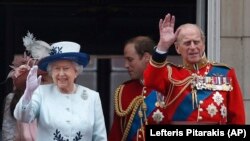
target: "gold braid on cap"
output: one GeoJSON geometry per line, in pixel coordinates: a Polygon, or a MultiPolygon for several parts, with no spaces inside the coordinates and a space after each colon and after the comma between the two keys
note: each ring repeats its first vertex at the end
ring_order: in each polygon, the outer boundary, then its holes
{"type": "Polygon", "coordinates": [[[127,109],[123,110],[122,104],[121,101],[122,92],[124,87],[124,85],[121,85],[116,89],[115,94],[115,110],[116,114],[120,117],[124,117],[131,113],[131,115],[129,119],[125,129],[124,132],[122,139],[122,141],[125,141],[129,133],[130,129],[132,125],[132,120],[133,122],[134,117],[139,106],[143,104],[144,100],[144,99],[143,95],[136,96],[129,105],[127,109]]]}

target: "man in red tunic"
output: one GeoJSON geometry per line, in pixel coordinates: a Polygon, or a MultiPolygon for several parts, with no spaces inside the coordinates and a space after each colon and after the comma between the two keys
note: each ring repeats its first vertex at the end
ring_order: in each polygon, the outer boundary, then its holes
{"type": "Polygon", "coordinates": [[[160,39],[156,47],[149,64],[144,72],[144,82],[145,86],[154,88],[156,90],[164,94],[164,101],[158,101],[154,104],[157,106],[162,102],[165,112],[163,120],[167,120],[171,124],[245,124],[245,113],[242,93],[236,75],[235,70],[232,68],[223,64],[208,61],[205,55],[205,36],[201,29],[196,24],[187,24],[181,25],[174,33],[175,17],[167,14],[163,20],[161,19],[159,23],[160,39]],[[178,54],[180,54],[183,60],[183,65],[174,65],[167,61],[167,52],[173,43],[178,54]]]}
{"type": "Polygon", "coordinates": [[[144,87],[142,80],[144,71],[152,55],[153,49],[155,45],[153,41],[149,37],[145,36],[139,36],[129,40],[125,45],[124,49],[125,65],[129,73],[131,80],[124,83],[117,88],[115,95],[115,109],[113,123],[111,130],[108,137],[109,141],[144,141],[145,139],[145,125],[150,124],[162,124],[167,122],[164,119],[164,109],[160,107],[156,107],[155,104],[158,101],[162,101],[163,96],[159,93],[155,91],[148,87],[144,87]],[[158,110],[161,109],[161,111],[158,110]]]}

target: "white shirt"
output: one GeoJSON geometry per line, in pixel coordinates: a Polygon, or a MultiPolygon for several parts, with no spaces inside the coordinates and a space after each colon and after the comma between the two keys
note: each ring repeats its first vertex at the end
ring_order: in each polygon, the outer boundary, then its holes
{"type": "Polygon", "coordinates": [[[40,85],[35,91],[32,96],[31,101],[27,104],[26,100],[22,97],[15,108],[14,115],[17,120],[21,120],[24,122],[31,122],[37,117],[38,128],[37,133],[37,141],[106,141],[107,137],[104,119],[99,93],[83,86],[77,85],[77,89],[75,93],[69,94],[62,94],[53,83],[48,85],[40,85]]]}

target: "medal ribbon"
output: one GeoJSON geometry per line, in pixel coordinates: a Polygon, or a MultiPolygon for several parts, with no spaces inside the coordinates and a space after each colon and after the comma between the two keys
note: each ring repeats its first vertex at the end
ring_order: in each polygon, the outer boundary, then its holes
{"type": "MultiPolygon", "coordinates": [[[[192,95],[190,92],[183,100],[179,105],[175,111],[174,115],[173,113],[172,121],[186,121],[188,118],[196,108],[194,110],[192,106],[189,106],[191,101],[192,104],[192,95]]],[[[220,74],[222,76],[226,77],[229,70],[228,68],[224,67],[220,67],[214,66],[209,72],[207,76],[211,76],[211,77],[216,74],[220,74]]],[[[214,91],[210,90],[197,90],[197,101],[203,101],[212,94],[213,94],[214,91]]],[[[197,107],[196,105],[195,107],[197,107]]]]}

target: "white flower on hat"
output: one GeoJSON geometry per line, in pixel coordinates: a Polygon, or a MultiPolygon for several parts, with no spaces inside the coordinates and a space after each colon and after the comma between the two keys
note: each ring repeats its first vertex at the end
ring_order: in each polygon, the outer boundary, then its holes
{"type": "Polygon", "coordinates": [[[26,50],[30,51],[31,49],[31,45],[35,42],[35,38],[34,38],[33,34],[28,31],[27,36],[26,35],[23,39],[23,43],[26,48],[26,50]]]}
{"type": "Polygon", "coordinates": [[[27,37],[26,35],[23,39],[23,43],[26,48],[26,50],[30,52],[32,57],[39,60],[47,56],[49,56],[50,51],[51,47],[49,44],[41,40],[36,40],[32,33],[31,34],[28,30],[27,37]]]}
{"type": "Polygon", "coordinates": [[[8,73],[6,80],[5,80],[1,82],[0,83],[1,84],[5,83],[8,78],[12,78],[16,79],[17,78],[21,75],[30,70],[30,68],[40,60],[45,57],[49,56],[50,55],[50,51],[52,47],[47,43],[41,40],[36,40],[32,33],[30,33],[29,30],[27,34],[24,38],[23,36],[23,43],[26,49],[30,54],[28,56],[25,51],[23,56],[14,57],[14,59],[11,66],[10,64],[10,66],[12,70],[8,73]]]}

